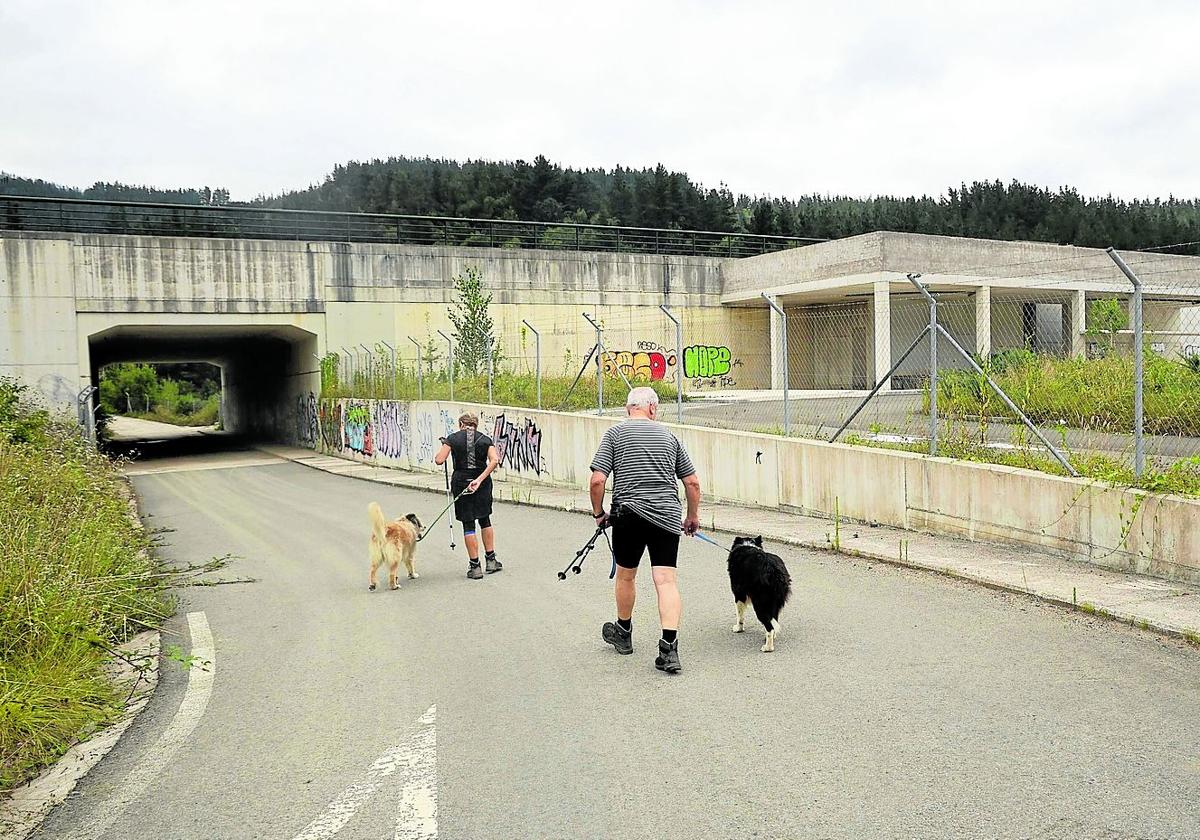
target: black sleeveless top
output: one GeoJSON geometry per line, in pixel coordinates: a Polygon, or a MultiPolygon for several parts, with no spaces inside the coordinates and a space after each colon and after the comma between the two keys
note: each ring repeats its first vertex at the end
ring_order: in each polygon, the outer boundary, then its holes
{"type": "Polygon", "coordinates": [[[488,452],[493,443],[489,436],[472,429],[465,429],[455,432],[446,438],[446,443],[450,446],[455,477],[465,478],[469,481],[479,476],[486,469],[488,452]]]}

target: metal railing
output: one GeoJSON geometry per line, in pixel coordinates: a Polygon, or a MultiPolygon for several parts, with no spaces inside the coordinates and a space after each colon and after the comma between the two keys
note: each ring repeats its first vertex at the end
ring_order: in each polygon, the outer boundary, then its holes
{"type": "Polygon", "coordinates": [[[813,244],[824,239],[738,233],[596,225],[324,211],[292,210],[243,206],[188,205],[14,196],[0,196],[0,229],[72,233],[441,245],[727,257],[744,257],[813,244]]]}

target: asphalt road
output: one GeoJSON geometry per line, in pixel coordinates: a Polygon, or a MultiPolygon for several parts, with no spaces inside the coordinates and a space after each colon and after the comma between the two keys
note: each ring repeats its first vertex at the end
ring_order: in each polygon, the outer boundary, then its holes
{"type": "Polygon", "coordinates": [[[440,497],[343,478],[245,453],[146,463],[134,480],[149,527],[164,529],[162,555],[172,562],[198,562],[230,553],[238,559],[213,577],[254,577],[258,582],[186,588],[165,646],[193,647],[186,616],[202,613],[214,639],[212,694],[190,731],[179,722],[198,709],[182,665],[164,658],[162,682],[149,708],[37,836],[153,840],[199,838],[432,837],[410,826],[418,737],[435,732],[439,838],[496,838],[1196,838],[1200,827],[1200,650],[1139,631],[931,575],[792,549],[781,549],[796,583],[774,654],[762,655],[757,625],[736,636],[722,554],[703,543],[687,542],[681,553],[683,674],[666,677],[652,667],[656,617],[648,575],[640,582],[633,656],[620,657],[599,640],[600,624],[612,615],[607,559],[595,553],[582,574],[560,583],[554,576],[592,532],[578,515],[499,504],[495,518],[504,573],[467,581],[463,548],[450,553],[444,521],[419,548],[420,577],[397,592],[366,592],[366,504],[378,498],[391,516],[413,510],[430,519],[441,507],[440,497]],[[148,763],[155,768],[142,794],[126,804],[128,775],[148,763]]]}

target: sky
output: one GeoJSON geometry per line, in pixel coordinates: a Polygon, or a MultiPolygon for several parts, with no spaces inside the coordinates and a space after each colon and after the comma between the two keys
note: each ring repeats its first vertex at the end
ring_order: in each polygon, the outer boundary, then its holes
{"type": "Polygon", "coordinates": [[[784,197],[812,194],[943,194],[949,186],[976,180],[1011,179],[1127,198],[1200,197],[1200,4],[1192,2],[787,2],[406,2],[206,0],[3,0],[0,9],[0,90],[6,91],[0,130],[0,171],[82,187],[97,181],[229,189],[236,201],[319,183],[336,163],[397,155],[530,161],[538,154],[574,167],[652,166],[660,162],[708,186],[726,183],[735,193],[784,197]]]}

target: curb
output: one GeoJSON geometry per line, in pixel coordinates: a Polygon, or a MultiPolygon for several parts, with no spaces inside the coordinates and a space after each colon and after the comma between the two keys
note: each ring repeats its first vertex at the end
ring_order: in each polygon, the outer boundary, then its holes
{"type": "MultiPolygon", "coordinates": [[[[1024,596],[1068,610],[1106,619],[1171,638],[1181,640],[1200,649],[1200,633],[1147,619],[1119,609],[1110,609],[1083,601],[1068,600],[1048,592],[1042,592],[910,559],[842,546],[834,549],[829,543],[775,536],[770,536],[773,541],[800,548],[887,564],[896,567],[937,574],[957,581],[974,584],[990,589],[1024,596]]],[[[443,491],[414,484],[383,481],[376,477],[335,472],[319,465],[275,453],[271,453],[285,460],[328,474],[440,495],[443,491]]],[[[569,512],[579,512],[583,509],[573,503],[568,505],[552,504],[530,500],[497,498],[499,502],[569,512]]],[[[418,475],[411,471],[379,466],[347,459],[337,459],[349,465],[363,466],[397,475],[418,475]]],[[[708,530],[729,535],[737,535],[733,532],[714,524],[708,530]]],[[[314,455],[334,458],[338,457],[313,450],[314,455]]]]}
{"type": "Polygon", "coordinates": [[[0,831],[6,839],[25,840],[36,830],[53,809],[64,802],[78,784],[116,745],[124,733],[149,702],[157,685],[159,672],[160,635],[159,631],[145,631],[117,648],[128,657],[129,662],[118,661],[111,666],[117,684],[130,691],[120,720],[72,747],[59,759],[31,781],[8,792],[0,802],[0,831]]]}

